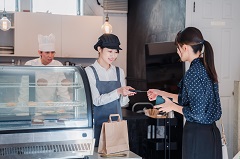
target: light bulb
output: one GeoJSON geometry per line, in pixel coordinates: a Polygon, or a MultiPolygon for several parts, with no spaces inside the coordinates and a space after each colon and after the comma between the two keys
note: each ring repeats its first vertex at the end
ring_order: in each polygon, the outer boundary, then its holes
{"type": "Polygon", "coordinates": [[[103,33],[109,34],[112,33],[112,28],[111,24],[107,21],[104,21],[106,22],[102,25],[102,29],[103,33]]]}
{"type": "Polygon", "coordinates": [[[6,16],[5,17],[4,15],[0,21],[0,29],[4,31],[6,31],[10,29],[11,25],[11,23],[6,16]]]}
{"type": "Polygon", "coordinates": [[[102,26],[101,28],[103,33],[108,34],[112,33],[112,27],[110,23],[109,24],[109,20],[108,13],[105,18],[105,22],[102,26]]]}

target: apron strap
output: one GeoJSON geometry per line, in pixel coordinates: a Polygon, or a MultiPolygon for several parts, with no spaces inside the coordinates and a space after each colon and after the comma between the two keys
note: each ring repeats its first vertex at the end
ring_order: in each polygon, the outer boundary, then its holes
{"type": "MultiPolygon", "coordinates": [[[[120,81],[120,71],[119,67],[116,67],[117,81],[121,82],[120,81]]],[[[94,74],[97,81],[99,81],[99,78],[95,68],[93,66],[89,66],[92,68],[94,74]]]]}
{"type": "Polygon", "coordinates": [[[92,68],[94,74],[97,81],[99,81],[99,78],[95,68],[93,66],[89,66],[92,68]]]}
{"type": "Polygon", "coordinates": [[[120,82],[120,72],[119,67],[116,67],[117,80],[118,81],[120,82]]]}

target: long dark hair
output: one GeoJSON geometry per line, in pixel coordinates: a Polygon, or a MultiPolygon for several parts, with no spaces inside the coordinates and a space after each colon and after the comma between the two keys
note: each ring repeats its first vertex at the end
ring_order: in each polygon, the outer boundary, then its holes
{"type": "Polygon", "coordinates": [[[217,74],[215,69],[214,60],[214,55],[212,47],[210,43],[204,39],[200,30],[194,27],[188,27],[183,30],[179,31],[175,39],[175,45],[179,46],[177,45],[183,46],[184,44],[189,45],[191,46],[195,54],[196,53],[199,51],[202,53],[203,53],[203,59],[204,67],[206,68],[207,72],[210,77],[214,82],[218,82],[217,74]]]}

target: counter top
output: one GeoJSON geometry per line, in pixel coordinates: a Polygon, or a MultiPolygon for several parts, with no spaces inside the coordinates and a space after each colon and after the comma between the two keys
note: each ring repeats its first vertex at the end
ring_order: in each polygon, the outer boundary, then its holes
{"type": "MultiPolygon", "coordinates": [[[[130,151],[122,151],[124,152],[115,153],[118,154],[125,154],[128,156],[124,157],[109,157],[112,159],[143,159],[141,157],[130,151]]],[[[100,156],[102,155],[97,153],[97,149],[95,147],[94,154],[90,156],[89,157],[88,155],[89,159],[103,159],[105,158],[100,156]]]]}
{"type": "Polygon", "coordinates": [[[131,119],[147,119],[148,117],[143,114],[137,113],[127,109],[126,108],[122,108],[122,115],[124,120],[131,119]]]}

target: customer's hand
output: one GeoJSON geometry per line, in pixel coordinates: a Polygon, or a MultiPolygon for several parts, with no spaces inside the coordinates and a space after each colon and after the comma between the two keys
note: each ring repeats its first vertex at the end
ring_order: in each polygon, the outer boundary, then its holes
{"type": "Polygon", "coordinates": [[[162,96],[162,97],[165,101],[163,104],[155,105],[154,108],[160,108],[158,109],[160,112],[164,112],[167,113],[173,110],[174,110],[174,108],[176,104],[172,102],[169,98],[162,96]]]}
{"type": "Polygon", "coordinates": [[[151,101],[156,100],[157,96],[161,94],[161,91],[157,89],[149,89],[147,92],[148,99],[151,101]]]}
{"type": "Polygon", "coordinates": [[[121,87],[117,89],[118,94],[120,94],[124,96],[132,96],[136,94],[136,92],[132,92],[128,90],[132,90],[135,89],[129,86],[123,86],[125,87],[121,87]]]}

